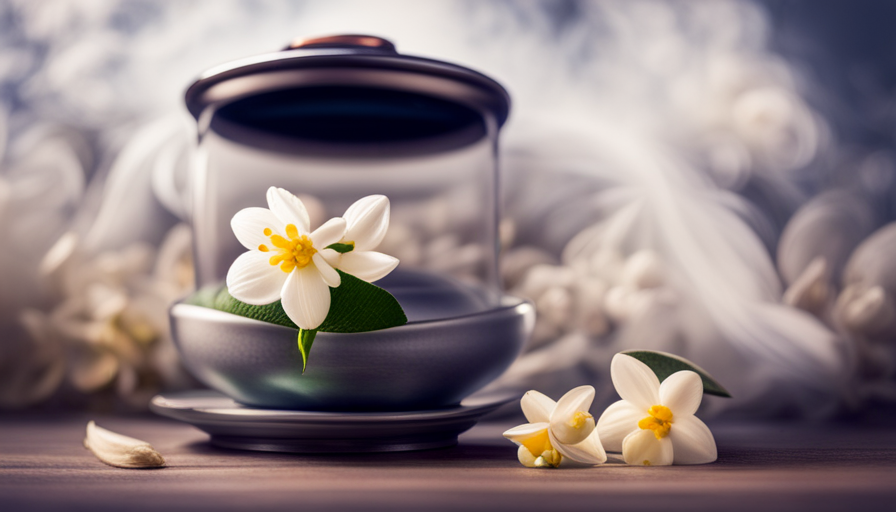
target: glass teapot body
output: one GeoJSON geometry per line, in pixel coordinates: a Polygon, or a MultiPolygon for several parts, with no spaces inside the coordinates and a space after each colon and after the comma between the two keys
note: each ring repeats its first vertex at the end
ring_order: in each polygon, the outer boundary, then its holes
{"type": "Polygon", "coordinates": [[[245,251],[233,234],[229,223],[234,214],[245,207],[264,207],[267,187],[279,186],[299,196],[309,209],[312,230],[329,218],[342,216],[352,203],[368,195],[383,194],[391,200],[391,218],[388,234],[377,250],[399,258],[399,268],[378,283],[401,301],[411,321],[455,317],[494,307],[500,298],[498,267],[498,179],[496,151],[498,131],[509,109],[506,93],[498,84],[475,72],[436,61],[400,56],[390,47],[359,46],[356,39],[349,44],[312,44],[214,70],[195,83],[187,93],[187,105],[199,121],[200,157],[193,179],[193,220],[198,286],[221,283],[234,259],[245,251]]]}

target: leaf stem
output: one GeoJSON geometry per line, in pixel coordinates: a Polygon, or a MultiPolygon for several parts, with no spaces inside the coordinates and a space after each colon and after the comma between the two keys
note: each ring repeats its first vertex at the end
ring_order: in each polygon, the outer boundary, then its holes
{"type": "Polygon", "coordinates": [[[298,347],[303,359],[303,363],[302,374],[306,370],[311,347],[318,331],[316,330],[311,330],[299,329],[298,338],[298,347]]]}

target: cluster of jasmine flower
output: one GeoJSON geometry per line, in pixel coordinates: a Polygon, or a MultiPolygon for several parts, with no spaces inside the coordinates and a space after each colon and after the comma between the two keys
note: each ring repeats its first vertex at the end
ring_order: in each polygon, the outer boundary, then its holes
{"type": "Polygon", "coordinates": [[[158,250],[144,243],[136,243],[116,251],[105,251],[95,255],[86,255],[74,234],[64,235],[41,263],[41,273],[58,302],[46,311],[31,306],[20,311],[19,319],[26,333],[31,349],[20,353],[15,365],[5,375],[0,407],[24,407],[47,399],[64,388],[72,390],[81,396],[73,401],[117,403],[138,409],[145,408],[152,396],[160,390],[188,386],[191,382],[182,370],[169,333],[167,313],[171,303],[194,288],[189,227],[181,224],[171,230],[158,250]]]}
{"type": "Polygon", "coordinates": [[[896,398],[896,287],[896,260],[891,256],[896,248],[896,223],[883,223],[868,204],[853,192],[836,190],[821,194],[808,202],[791,218],[783,232],[778,249],[777,263],[787,288],[783,296],[784,303],[805,311],[843,338],[850,341],[849,353],[856,369],[852,384],[845,388],[843,399],[855,408],[870,399],[892,400],[896,398]]]}
{"type": "Polygon", "coordinates": [[[552,467],[601,464],[607,461],[606,450],[620,452],[626,464],[652,466],[679,464],[703,464],[715,461],[717,457],[716,443],[708,427],[694,415],[702,401],[703,385],[699,374],[687,370],[673,373],[661,383],[649,367],[631,356],[618,353],[611,362],[611,375],[614,386],[621,399],[607,408],[596,422],[589,411],[596,390],[588,385],[574,388],[556,402],[535,390],[526,393],[521,400],[521,407],[529,423],[507,430],[503,436],[519,445],[518,458],[525,467],[552,467]]]}

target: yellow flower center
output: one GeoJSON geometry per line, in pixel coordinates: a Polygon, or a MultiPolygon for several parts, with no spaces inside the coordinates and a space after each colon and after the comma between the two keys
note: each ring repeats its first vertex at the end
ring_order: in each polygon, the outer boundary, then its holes
{"type": "Polygon", "coordinates": [[[648,411],[649,415],[638,422],[638,426],[642,429],[648,429],[653,430],[654,434],[657,439],[661,439],[667,436],[670,432],[673,421],[673,416],[672,412],[669,408],[662,405],[653,405],[648,411]]]}
{"type": "Polygon", "coordinates": [[[562,455],[553,448],[549,438],[548,430],[544,429],[533,436],[521,442],[521,445],[532,454],[535,459],[531,464],[535,467],[546,467],[553,468],[558,467],[562,459],[562,455]]]}
{"type": "MultiPolygon", "coordinates": [[[[281,270],[288,273],[297,268],[303,268],[311,263],[313,255],[317,252],[308,236],[299,234],[296,225],[288,224],[285,231],[289,239],[285,238],[277,234],[273,234],[272,229],[264,228],[264,235],[269,237],[273,246],[277,249],[277,254],[271,256],[269,261],[272,266],[279,265],[281,270]]],[[[266,245],[262,244],[257,248],[264,253],[272,250],[266,245]]]]}
{"type": "Polygon", "coordinates": [[[526,447],[533,456],[538,457],[544,452],[554,450],[549,439],[548,430],[546,429],[520,443],[525,447],[526,447]]]}
{"type": "Polygon", "coordinates": [[[577,411],[573,416],[568,423],[569,426],[576,429],[580,429],[586,426],[587,420],[593,418],[591,414],[587,412],[577,411]]]}

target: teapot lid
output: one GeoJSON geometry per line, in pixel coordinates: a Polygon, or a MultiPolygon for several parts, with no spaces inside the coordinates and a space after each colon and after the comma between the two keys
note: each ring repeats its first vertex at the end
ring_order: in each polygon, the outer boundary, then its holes
{"type": "Polygon", "coordinates": [[[335,35],[294,41],[281,51],[242,59],[209,69],[187,89],[185,99],[188,110],[198,120],[208,106],[221,106],[258,95],[290,88],[341,85],[366,86],[387,90],[391,89],[454,102],[491,115],[499,127],[503,125],[509,115],[510,101],[508,93],[498,82],[480,73],[464,67],[436,60],[399,54],[391,42],[382,38],[366,35],[335,35]]]}

